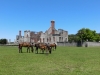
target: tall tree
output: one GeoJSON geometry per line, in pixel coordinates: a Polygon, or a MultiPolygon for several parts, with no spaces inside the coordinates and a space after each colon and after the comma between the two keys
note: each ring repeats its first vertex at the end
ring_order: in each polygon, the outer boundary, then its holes
{"type": "Polygon", "coordinates": [[[79,41],[79,37],[75,34],[72,34],[68,35],[68,38],[69,42],[78,42],[79,41]]]}
{"type": "Polygon", "coordinates": [[[0,39],[0,44],[7,44],[7,39],[0,39]]]}
{"type": "Polygon", "coordinates": [[[88,41],[86,40],[91,41],[97,41],[97,43],[100,39],[99,33],[98,35],[95,30],[91,30],[87,28],[83,28],[79,30],[77,34],[78,37],[79,35],[79,39],[83,41],[88,41]]]}

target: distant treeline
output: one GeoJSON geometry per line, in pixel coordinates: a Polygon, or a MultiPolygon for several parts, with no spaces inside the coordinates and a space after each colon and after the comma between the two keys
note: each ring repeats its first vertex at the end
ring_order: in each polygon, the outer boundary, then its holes
{"type": "Polygon", "coordinates": [[[0,44],[7,44],[8,40],[7,42],[7,39],[0,39],[0,44]]]}

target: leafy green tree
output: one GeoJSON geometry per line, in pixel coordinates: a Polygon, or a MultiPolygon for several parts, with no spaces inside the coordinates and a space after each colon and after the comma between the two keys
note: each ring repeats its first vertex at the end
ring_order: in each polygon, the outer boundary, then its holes
{"type": "Polygon", "coordinates": [[[0,44],[7,44],[7,39],[0,39],[0,44]]]}
{"type": "Polygon", "coordinates": [[[79,37],[79,40],[85,41],[89,40],[87,41],[97,41],[97,43],[100,39],[99,33],[98,35],[95,30],[91,30],[87,28],[83,28],[81,29],[80,29],[76,35],[79,37]]]}
{"type": "Polygon", "coordinates": [[[72,35],[68,35],[68,41],[71,42],[73,41],[73,35],[71,34],[72,35]]]}
{"type": "Polygon", "coordinates": [[[100,41],[100,35],[96,33],[96,34],[94,38],[96,39],[94,39],[96,42],[100,41]]]}
{"type": "Polygon", "coordinates": [[[69,42],[78,42],[79,41],[79,37],[75,34],[72,34],[68,35],[68,38],[69,42]]]}
{"type": "Polygon", "coordinates": [[[0,40],[0,45],[1,43],[1,38],[0,40]]]}

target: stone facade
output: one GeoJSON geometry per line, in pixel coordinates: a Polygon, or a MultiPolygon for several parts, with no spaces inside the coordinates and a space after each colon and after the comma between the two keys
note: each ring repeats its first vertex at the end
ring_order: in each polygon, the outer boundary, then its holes
{"type": "Polygon", "coordinates": [[[56,30],[55,27],[55,21],[51,21],[51,26],[45,33],[41,33],[40,39],[39,42],[46,43],[56,43],[57,45],[57,42],[67,42],[68,40],[68,31],[66,31],[62,29],[60,29],[56,30]]]}
{"type": "Polygon", "coordinates": [[[24,36],[21,35],[21,31],[19,31],[19,35],[16,36],[16,40],[18,43],[23,42],[30,42],[30,31],[26,31],[28,30],[24,31],[24,36]]]}
{"type": "Polygon", "coordinates": [[[42,32],[42,31],[36,33],[36,32],[28,30],[27,30],[25,31],[24,32],[24,36],[21,35],[21,31],[19,31],[19,35],[16,35],[16,43],[26,42],[37,43],[37,42],[40,38],[40,36],[42,32]]]}
{"type": "Polygon", "coordinates": [[[36,32],[28,30],[29,31],[25,30],[27,31],[24,31],[24,36],[21,35],[21,31],[19,31],[19,35],[16,36],[16,41],[17,43],[24,42],[28,42],[35,43],[39,42],[44,43],[56,43],[57,45],[57,42],[67,42],[68,40],[68,31],[66,31],[62,29],[60,29],[56,30],[55,27],[55,21],[51,21],[51,25],[49,29],[47,31],[46,30],[44,34],[42,31],[36,33],[36,32]]]}

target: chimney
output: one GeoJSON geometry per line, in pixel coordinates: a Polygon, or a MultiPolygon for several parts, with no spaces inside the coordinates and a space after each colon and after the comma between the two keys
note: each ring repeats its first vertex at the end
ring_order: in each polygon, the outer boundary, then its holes
{"type": "Polygon", "coordinates": [[[21,29],[19,32],[19,37],[21,37],[21,29]]]}
{"type": "Polygon", "coordinates": [[[51,34],[54,34],[55,25],[55,21],[53,19],[51,22],[51,31],[52,29],[51,34]]]}
{"type": "Polygon", "coordinates": [[[53,19],[51,22],[51,27],[54,28],[55,28],[55,21],[53,19]]]}

